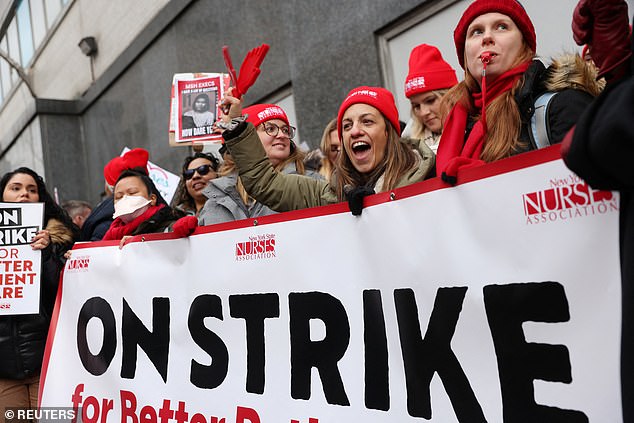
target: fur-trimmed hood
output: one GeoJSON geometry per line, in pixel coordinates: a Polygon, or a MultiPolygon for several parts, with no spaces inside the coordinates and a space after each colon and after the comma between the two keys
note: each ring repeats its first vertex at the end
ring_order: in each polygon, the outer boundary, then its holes
{"type": "Polygon", "coordinates": [[[551,64],[547,69],[541,59],[534,59],[524,75],[524,82],[515,94],[515,98],[518,105],[523,124],[528,122],[534,111],[535,100],[542,94],[546,92],[558,92],[570,89],[585,92],[594,97],[600,93],[605,84],[604,80],[596,81],[597,69],[593,64],[586,62],[577,54],[564,54],[553,59],[551,64]]]}
{"type": "Polygon", "coordinates": [[[543,77],[543,83],[545,90],[555,92],[570,88],[587,92],[594,97],[598,96],[605,86],[605,79],[596,80],[598,71],[593,64],[582,59],[580,55],[576,54],[564,54],[553,59],[551,64],[546,70],[543,77]]]}
{"type": "Polygon", "coordinates": [[[73,236],[73,232],[59,220],[52,218],[47,221],[45,229],[49,231],[50,239],[53,244],[57,244],[68,245],[74,242],[73,236]]]}

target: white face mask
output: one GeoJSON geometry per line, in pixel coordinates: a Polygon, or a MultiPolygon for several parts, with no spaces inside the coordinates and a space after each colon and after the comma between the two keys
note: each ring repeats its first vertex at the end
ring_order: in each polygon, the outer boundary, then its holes
{"type": "Polygon", "coordinates": [[[128,223],[135,219],[146,211],[152,201],[140,196],[131,196],[125,195],[114,203],[114,207],[115,211],[113,215],[114,220],[119,216],[124,223],[128,223]]]}

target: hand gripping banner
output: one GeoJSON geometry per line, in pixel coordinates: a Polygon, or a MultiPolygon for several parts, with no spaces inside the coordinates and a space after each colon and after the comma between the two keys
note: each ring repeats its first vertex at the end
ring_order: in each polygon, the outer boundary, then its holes
{"type": "Polygon", "coordinates": [[[594,191],[564,166],[555,147],[474,169],[465,183],[452,188],[435,179],[369,198],[361,216],[351,216],[345,203],[203,228],[189,238],[171,240],[169,235],[144,236],[120,249],[112,243],[84,244],[74,250],[65,270],[45,362],[41,406],[75,407],[85,422],[331,423],[342,422],[621,422],[619,367],[621,300],[618,243],[618,193],[594,191]]]}

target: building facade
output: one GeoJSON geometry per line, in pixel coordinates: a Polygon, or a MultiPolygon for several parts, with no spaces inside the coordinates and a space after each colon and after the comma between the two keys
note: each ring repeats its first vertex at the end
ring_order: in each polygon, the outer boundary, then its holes
{"type": "MultiPolygon", "coordinates": [[[[103,165],[126,147],[143,147],[150,151],[150,160],[177,174],[183,157],[190,153],[189,147],[171,147],[167,141],[172,74],[186,72],[224,72],[221,46],[229,45],[235,62],[240,62],[248,50],[265,42],[271,46],[259,78],[246,97],[246,104],[263,101],[281,103],[298,129],[302,142],[316,148],[326,123],[336,115],[339,104],[351,88],[361,85],[384,85],[397,95],[402,120],[407,120],[408,106],[402,92],[410,49],[423,42],[439,46],[445,58],[459,70],[451,33],[469,0],[366,0],[362,1],[242,0],[227,3],[215,0],[22,0],[0,3],[2,19],[0,51],[0,171],[4,173],[20,166],[28,166],[45,176],[49,189],[55,189],[60,200],[83,199],[96,203],[103,189],[103,165]]],[[[538,32],[538,54],[548,57],[559,51],[577,49],[571,38],[570,21],[576,0],[523,0],[538,32]]]]}

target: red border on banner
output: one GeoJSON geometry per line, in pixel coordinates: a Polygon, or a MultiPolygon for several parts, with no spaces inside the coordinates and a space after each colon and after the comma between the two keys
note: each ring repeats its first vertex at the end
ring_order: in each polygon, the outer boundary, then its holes
{"type": "MultiPolygon", "coordinates": [[[[542,149],[529,152],[473,168],[464,169],[458,172],[458,182],[455,186],[459,186],[467,183],[556,160],[561,158],[560,145],[558,144],[542,149]]],[[[192,235],[210,233],[282,222],[349,212],[349,208],[346,202],[329,205],[309,208],[260,217],[222,223],[198,227],[192,235]]],[[[364,208],[441,189],[448,189],[455,187],[436,176],[435,178],[412,184],[407,186],[369,196],[364,199],[364,208]]],[[[178,238],[172,233],[155,233],[134,236],[125,243],[173,239],[178,238]]],[[[99,241],[76,244],[73,249],[118,245],[120,241],[99,241]]]]}
{"type": "MultiPolygon", "coordinates": [[[[556,160],[561,158],[559,144],[547,148],[526,153],[458,172],[458,182],[455,186],[463,185],[467,183],[556,160]]],[[[218,232],[241,228],[270,224],[350,212],[347,202],[340,203],[287,212],[256,218],[252,218],[206,226],[198,227],[192,235],[218,232]]],[[[437,177],[432,179],[424,181],[390,191],[369,196],[364,199],[364,208],[441,189],[450,189],[454,187],[437,177]]],[[[39,391],[40,400],[44,387],[50,355],[59,315],[61,304],[63,272],[62,271],[44,354],[39,391]]],[[[151,234],[138,235],[129,239],[126,243],[159,240],[178,239],[173,233],[157,233],[151,234]]],[[[73,250],[93,247],[118,246],[121,241],[113,240],[111,241],[100,241],[75,244],[73,250]]]]}
{"type": "Polygon", "coordinates": [[[50,359],[50,354],[58,321],[61,303],[64,269],[61,269],[55,303],[47,336],[47,341],[45,347],[42,365],[38,390],[38,402],[37,406],[39,407],[40,405],[48,368],[48,364],[50,359]]]}

